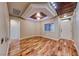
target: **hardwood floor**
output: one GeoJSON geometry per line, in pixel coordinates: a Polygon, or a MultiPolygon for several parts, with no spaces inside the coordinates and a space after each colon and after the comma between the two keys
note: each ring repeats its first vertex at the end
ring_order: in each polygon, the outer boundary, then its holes
{"type": "Polygon", "coordinates": [[[64,39],[57,40],[51,39],[40,37],[32,37],[34,38],[24,39],[19,41],[19,45],[16,44],[18,43],[14,43],[12,44],[11,42],[10,50],[9,51],[9,55],[20,56],[77,56],[78,54],[76,49],[74,45],[74,42],[70,40],[64,40],[66,39],[62,40],[64,39]],[[19,50],[16,49],[20,48],[19,49],[19,50]]]}

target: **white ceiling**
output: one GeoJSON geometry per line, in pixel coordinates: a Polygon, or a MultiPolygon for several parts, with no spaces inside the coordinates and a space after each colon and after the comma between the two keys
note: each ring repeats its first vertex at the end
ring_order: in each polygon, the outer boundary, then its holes
{"type": "Polygon", "coordinates": [[[12,16],[17,16],[21,17],[25,19],[28,19],[29,17],[30,16],[37,12],[41,12],[45,13],[48,17],[47,19],[51,18],[57,15],[57,14],[54,8],[50,7],[48,3],[44,2],[43,3],[39,2],[40,3],[36,2],[35,3],[31,2],[33,3],[23,2],[8,2],[9,15],[10,14],[12,16]],[[19,14],[18,15],[18,13],[19,13],[19,14]]]}

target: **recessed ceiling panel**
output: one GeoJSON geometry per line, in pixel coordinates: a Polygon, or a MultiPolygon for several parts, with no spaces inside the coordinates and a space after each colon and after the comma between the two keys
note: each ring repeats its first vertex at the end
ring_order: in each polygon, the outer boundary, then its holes
{"type": "Polygon", "coordinates": [[[22,14],[25,10],[25,8],[26,10],[29,5],[29,3],[25,2],[8,2],[9,14],[13,16],[21,16],[22,14]]]}
{"type": "Polygon", "coordinates": [[[37,13],[36,13],[29,17],[29,18],[36,19],[39,17],[40,19],[44,19],[43,18],[48,16],[46,15],[42,12],[38,12],[41,14],[37,16],[37,13]]]}
{"type": "Polygon", "coordinates": [[[54,10],[55,9],[51,10],[48,3],[43,4],[45,3],[42,4],[40,3],[41,4],[37,4],[33,3],[35,4],[30,4],[30,5],[25,11],[21,17],[23,17],[25,19],[30,20],[28,19],[32,20],[36,20],[35,16],[34,15],[39,12],[43,15],[41,19],[39,20],[42,20],[49,19],[57,15],[56,11],[54,10]]]}

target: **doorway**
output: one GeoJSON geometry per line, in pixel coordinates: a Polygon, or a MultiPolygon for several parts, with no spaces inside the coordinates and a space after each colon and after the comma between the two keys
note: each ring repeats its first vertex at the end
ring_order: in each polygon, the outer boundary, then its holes
{"type": "Polygon", "coordinates": [[[17,53],[20,49],[20,21],[16,19],[15,21],[15,19],[11,19],[10,22],[10,38],[11,42],[10,40],[10,44],[9,48],[10,46],[9,51],[9,55],[13,55],[15,51],[17,53]],[[11,51],[15,50],[14,51],[14,52],[11,51]],[[11,52],[13,53],[10,53],[11,52]]]}
{"type": "Polygon", "coordinates": [[[67,39],[72,39],[72,28],[71,24],[72,26],[71,19],[72,18],[68,18],[60,20],[60,38],[67,39]]]}

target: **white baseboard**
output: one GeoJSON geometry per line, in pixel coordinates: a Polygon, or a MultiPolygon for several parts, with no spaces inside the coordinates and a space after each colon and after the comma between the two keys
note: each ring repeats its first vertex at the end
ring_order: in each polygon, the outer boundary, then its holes
{"type": "Polygon", "coordinates": [[[20,40],[29,38],[39,36],[41,37],[41,35],[35,35],[31,36],[25,37],[20,38],[20,40]]]}

